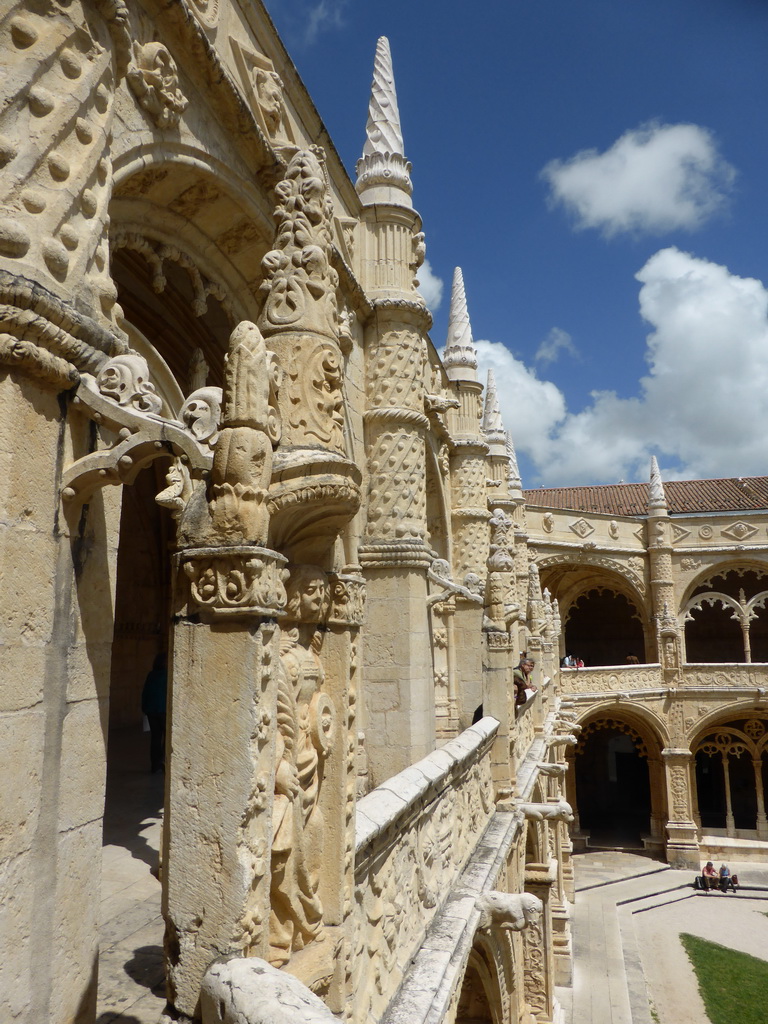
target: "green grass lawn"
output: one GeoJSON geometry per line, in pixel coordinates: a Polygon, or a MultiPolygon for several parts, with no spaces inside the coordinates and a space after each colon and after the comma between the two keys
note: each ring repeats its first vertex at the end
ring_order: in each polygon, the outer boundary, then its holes
{"type": "Polygon", "coordinates": [[[712,1024],[764,1024],[768,1018],[768,962],[684,932],[680,937],[695,971],[705,1008],[712,1024]]]}

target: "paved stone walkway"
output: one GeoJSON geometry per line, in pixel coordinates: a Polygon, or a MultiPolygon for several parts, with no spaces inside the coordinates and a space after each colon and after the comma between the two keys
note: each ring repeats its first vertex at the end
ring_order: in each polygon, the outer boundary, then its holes
{"type": "Polygon", "coordinates": [[[162,952],[163,924],[160,912],[160,883],[152,873],[158,866],[161,813],[164,783],[162,772],[150,776],[148,769],[148,737],[137,730],[125,730],[111,735],[102,863],[102,912],[100,944],[97,1024],[157,1024],[165,1006],[162,952]]]}
{"type": "MultiPolygon", "coordinates": [[[[574,856],[577,898],[573,912],[574,988],[557,990],[567,1024],[709,1024],[696,979],[679,938],[680,932],[689,932],[768,960],[768,893],[698,895],[689,887],[694,872],[670,870],[664,863],[638,854],[608,851],[597,851],[574,856]]],[[[746,864],[730,864],[744,884],[768,885],[768,867],[746,864]]]]}

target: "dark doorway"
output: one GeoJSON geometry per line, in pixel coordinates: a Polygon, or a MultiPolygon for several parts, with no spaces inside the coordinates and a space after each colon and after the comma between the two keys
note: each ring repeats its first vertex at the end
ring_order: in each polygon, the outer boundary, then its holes
{"type": "Polygon", "coordinates": [[[591,590],[580,597],[570,611],[565,628],[565,640],[568,653],[581,658],[587,667],[626,664],[628,655],[634,655],[643,664],[646,660],[643,629],[635,607],[624,595],[608,590],[591,590]]]}
{"type": "Polygon", "coordinates": [[[726,806],[724,776],[722,759],[719,753],[711,754],[700,751],[696,753],[696,779],[699,815],[702,829],[713,828],[726,829],[726,806]]]}
{"type": "Polygon", "coordinates": [[[590,845],[596,846],[642,848],[642,837],[649,834],[651,808],[649,774],[646,758],[640,754],[633,738],[615,727],[592,731],[586,736],[583,747],[574,760],[578,808],[582,828],[590,833],[590,845]]]}

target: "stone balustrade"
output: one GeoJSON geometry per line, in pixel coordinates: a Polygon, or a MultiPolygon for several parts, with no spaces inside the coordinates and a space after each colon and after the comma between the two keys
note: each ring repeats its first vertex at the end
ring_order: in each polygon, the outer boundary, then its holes
{"type": "Polygon", "coordinates": [[[666,686],[660,664],[648,664],[646,665],[625,665],[578,669],[563,668],[561,671],[562,693],[586,693],[619,692],[659,688],[666,686]]]}
{"type": "Polygon", "coordinates": [[[495,811],[490,752],[499,722],[488,716],[424,758],[385,782],[359,801],[356,810],[356,896],[347,928],[351,960],[353,1004],[350,1009],[354,1021],[378,1019],[402,980],[432,920],[448,896],[495,811]]]}
{"type": "MultiPolygon", "coordinates": [[[[577,669],[562,668],[561,675],[563,694],[589,694],[611,692],[619,693],[667,688],[671,684],[666,680],[659,664],[624,665],[577,669]]],[[[686,664],[675,684],[685,689],[700,687],[735,688],[768,688],[768,663],[717,663],[713,664],[686,664]]]]}
{"type": "Polygon", "coordinates": [[[768,688],[768,663],[716,663],[714,664],[689,664],[684,666],[682,684],[684,688],[705,687],[725,688],[742,687],[768,688]]]}

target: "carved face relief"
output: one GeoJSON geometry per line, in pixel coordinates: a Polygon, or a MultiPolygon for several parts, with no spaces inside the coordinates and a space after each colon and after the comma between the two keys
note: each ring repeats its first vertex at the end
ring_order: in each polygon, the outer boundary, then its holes
{"type": "Polygon", "coordinates": [[[276,72],[262,69],[255,69],[254,78],[254,84],[259,106],[262,112],[269,134],[273,137],[278,134],[284,116],[283,91],[283,84],[276,72]]]}
{"type": "Polygon", "coordinates": [[[328,605],[330,594],[326,574],[319,568],[309,565],[301,565],[293,569],[287,588],[288,597],[287,608],[288,618],[293,621],[309,623],[319,623],[323,621],[328,605]]]}
{"type": "Polygon", "coordinates": [[[222,389],[214,387],[196,389],[186,400],[181,410],[180,417],[186,428],[199,442],[207,442],[211,447],[217,442],[221,413],[222,389]]]}
{"type": "Polygon", "coordinates": [[[148,112],[158,127],[168,127],[177,125],[181,115],[188,105],[188,101],[179,88],[177,67],[167,48],[159,42],[151,42],[144,45],[135,45],[135,66],[128,72],[128,81],[141,106],[148,112]]]}
{"type": "Polygon", "coordinates": [[[129,406],[144,413],[159,413],[162,406],[162,401],[155,391],[154,387],[150,382],[147,364],[143,357],[134,353],[114,357],[103,366],[96,379],[96,386],[101,394],[121,406],[129,406]]]}

